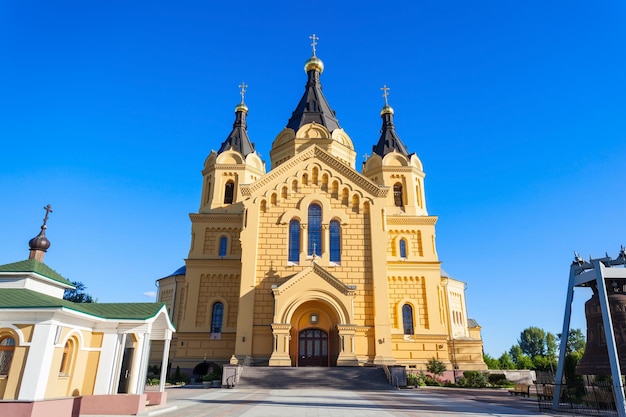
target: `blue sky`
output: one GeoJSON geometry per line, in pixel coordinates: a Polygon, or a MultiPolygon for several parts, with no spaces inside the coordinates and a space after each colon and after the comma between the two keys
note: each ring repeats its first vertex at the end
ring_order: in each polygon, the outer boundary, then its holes
{"type": "MultiPolygon", "coordinates": [[[[575,249],[584,257],[616,256],[626,239],[624,222],[626,137],[626,7],[623,2],[531,1],[282,2],[32,1],[0,1],[0,192],[0,264],[27,258],[27,241],[38,233],[47,203],[53,206],[47,233],[52,245],[44,261],[70,280],[82,281],[100,302],[154,300],[144,294],[156,291],[155,281],[182,266],[190,245],[190,214],[199,208],[203,160],[230,133],[241,81],[247,82],[248,133],[269,166],[269,148],[297,105],[306,81],[303,64],[310,55],[310,34],[319,35],[318,55],[325,63],[323,90],[341,125],[354,141],[360,163],[379,137],[381,98],[380,86],[389,85],[397,131],[411,152],[416,152],[425,166],[427,210],[438,217],[437,250],[446,272],[467,283],[467,312],[482,325],[485,350],[496,357],[515,343],[522,329],[535,325],[556,333],[561,330],[569,267],[575,249]]],[[[583,303],[591,294],[576,290],[573,326],[584,327],[583,303]]]]}

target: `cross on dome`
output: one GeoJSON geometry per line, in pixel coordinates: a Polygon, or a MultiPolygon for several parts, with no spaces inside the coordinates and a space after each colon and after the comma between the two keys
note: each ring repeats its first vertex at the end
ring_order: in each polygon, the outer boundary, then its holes
{"type": "Polygon", "coordinates": [[[318,38],[315,33],[308,37],[312,40],[311,46],[312,48],[312,52],[313,56],[316,56],[316,50],[317,40],[319,40],[319,36],[318,38]]]}
{"type": "Polygon", "coordinates": [[[383,91],[383,96],[385,100],[385,105],[388,106],[388,97],[390,88],[389,88],[385,85],[379,89],[383,91]]]}
{"type": "Polygon", "coordinates": [[[241,91],[240,90],[241,99],[241,103],[244,103],[244,97],[246,90],[246,88],[249,86],[243,82],[237,87],[239,87],[241,91]]]}
{"type": "Polygon", "coordinates": [[[48,219],[49,217],[49,213],[53,212],[49,203],[48,205],[44,207],[44,209],[46,212],[46,214],[43,220],[43,227],[45,227],[48,219]]]}

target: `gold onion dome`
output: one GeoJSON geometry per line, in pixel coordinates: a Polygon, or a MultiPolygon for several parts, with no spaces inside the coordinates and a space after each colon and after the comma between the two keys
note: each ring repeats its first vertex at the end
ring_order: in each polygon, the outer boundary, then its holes
{"type": "Polygon", "coordinates": [[[381,116],[385,114],[389,114],[393,115],[394,113],[394,111],[392,107],[387,104],[381,109],[380,116],[381,114],[381,116]]]}
{"type": "Polygon", "coordinates": [[[324,65],[321,59],[320,59],[316,56],[312,56],[312,57],[308,59],[305,63],[304,68],[307,73],[312,70],[314,70],[320,73],[322,73],[324,69],[324,65]]]}
{"type": "Polygon", "coordinates": [[[243,112],[247,113],[248,112],[248,108],[244,102],[242,102],[238,104],[235,109],[235,112],[243,112]]]}

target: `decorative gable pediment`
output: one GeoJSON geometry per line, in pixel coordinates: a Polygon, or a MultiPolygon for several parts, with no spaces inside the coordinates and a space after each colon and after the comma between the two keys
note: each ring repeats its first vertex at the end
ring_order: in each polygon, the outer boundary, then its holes
{"type": "Polygon", "coordinates": [[[316,159],[324,164],[331,170],[335,171],[337,176],[341,177],[343,181],[347,181],[352,183],[372,198],[386,197],[389,190],[379,186],[327,152],[317,146],[311,146],[291,159],[280,165],[254,183],[241,185],[240,190],[244,197],[251,197],[263,194],[265,190],[276,185],[278,183],[282,183],[286,177],[293,175],[299,168],[302,162],[312,159],[316,159]]]}

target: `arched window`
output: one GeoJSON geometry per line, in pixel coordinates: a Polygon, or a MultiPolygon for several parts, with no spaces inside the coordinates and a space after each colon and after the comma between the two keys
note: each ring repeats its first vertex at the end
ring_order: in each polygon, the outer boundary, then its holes
{"type": "Polygon", "coordinates": [[[11,364],[13,356],[15,349],[15,340],[11,337],[5,337],[0,340],[0,375],[7,375],[10,369],[11,364]]]}
{"type": "Polygon", "coordinates": [[[414,334],[413,315],[413,310],[412,306],[408,304],[404,304],[402,308],[402,314],[404,334],[406,335],[410,335],[414,334]]]}
{"type": "Polygon", "coordinates": [[[277,202],[277,197],[276,193],[272,193],[271,197],[270,198],[271,204],[272,206],[276,206],[277,202]]]}
{"type": "Polygon", "coordinates": [[[308,209],[308,250],[307,255],[311,256],[312,254],[319,255],[322,251],[322,207],[318,204],[311,204],[308,209]]]}
{"type": "Polygon", "coordinates": [[[281,194],[281,198],[282,200],[286,200],[287,198],[287,187],[283,187],[282,190],[281,194]]]}
{"type": "Polygon", "coordinates": [[[329,225],[330,241],[330,262],[340,263],[341,259],[341,227],[340,222],[336,220],[332,220],[329,225]]]}
{"type": "Polygon", "coordinates": [[[224,195],[224,204],[231,204],[233,203],[234,195],[234,183],[233,181],[229,181],[225,184],[224,195]]]}
{"type": "Polygon", "coordinates": [[[289,239],[288,262],[299,262],[300,250],[300,222],[294,219],[290,221],[289,226],[289,239]]]}
{"type": "Polygon", "coordinates": [[[213,306],[212,310],[211,329],[211,333],[222,333],[222,328],[223,319],[224,305],[220,302],[216,302],[213,306]]]}
{"type": "Polygon", "coordinates": [[[402,185],[400,183],[396,183],[393,187],[394,205],[397,207],[403,207],[402,185]]]}
{"type": "Polygon", "coordinates": [[[75,348],[74,343],[72,339],[68,339],[64,347],[59,372],[60,375],[66,376],[70,375],[70,366],[75,348]]]}
{"type": "Polygon", "coordinates": [[[317,167],[316,166],[312,171],[312,183],[317,186],[318,182],[319,171],[317,167]]]}
{"type": "Polygon", "coordinates": [[[292,183],[292,190],[293,192],[297,192],[297,184],[298,186],[297,180],[293,180],[292,183]]]}
{"type": "Polygon", "coordinates": [[[226,256],[228,240],[226,236],[222,236],[219,241],[219,257],[224,257],[226,256]]]}
{"type": "Polygon", "coordinates": [[[400,239],[399,243],[399,247],[400,257],[404,259],[408,258],[407,257],[407,247],[406,240],[404,239],[400,239]]]}

